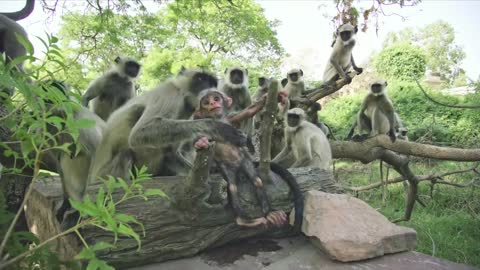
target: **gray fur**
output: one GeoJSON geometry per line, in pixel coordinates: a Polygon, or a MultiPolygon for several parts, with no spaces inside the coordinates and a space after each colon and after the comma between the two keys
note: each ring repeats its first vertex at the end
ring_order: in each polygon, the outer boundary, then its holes
{"type": "Polygon", "coordinates": [[[285,122],[285,135],[286,143],[283,149],[272,161],[275,162],[280,163],[287,159],[290,154],[293,154],[294,158],[293,164],[289,164],[291,168],[300,167],[305,167],[320,168],[325,170],[329,170],[332,160],[332,154],[330,145],[326,136],[317,126],[305,120],[305,112],[299,108],[294,108],[289,110],[288,109],[288,114],[296,114],[300,116],[300,122],[298,126],[292,128],[285,122]]]}
{"type": "Polygon", "coordinates": [[[92,110],[101,118],[106,121],[113,111],[114,111],[124,104],[130,99],[135,96],[136,92],[133,81],[139,76],[132,77],[125,73],[125,63],[129,61],[137,62],[129,57],[123,57],[114,65],[115,66],[90,84],[82,98],[82,105],[87,107],[90,101],[92,110]]]}

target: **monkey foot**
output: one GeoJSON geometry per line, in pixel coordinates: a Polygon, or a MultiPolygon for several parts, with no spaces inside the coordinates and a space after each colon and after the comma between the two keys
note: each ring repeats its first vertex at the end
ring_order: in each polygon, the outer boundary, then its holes
{"type": "Polygon", "coordinates": [[[255,227],[261,225],[265,225],[265,227],[268,223],[268,221],[265,217],[253,219],[247,220],[240,217],[237,217],[236,220],[237,225],[247,227],[255,227]]]}

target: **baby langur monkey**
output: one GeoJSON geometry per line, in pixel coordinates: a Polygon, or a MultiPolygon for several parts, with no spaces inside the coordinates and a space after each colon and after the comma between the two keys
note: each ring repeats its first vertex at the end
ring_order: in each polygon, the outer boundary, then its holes
{"type": "Polygon", "coordinates": [[[324,72],[323,79],[324,83],[330,83],[335,81],[341,78],[345,80],[350,83],[352,79],[347,73],[351,67],[359,74],[363,72],[362,68],[356,66],[352,53],[354,47],[356,42],[355,39],[355,35],[358,31],[357,27],[348,23],[344,24],[337,29],[336,39],[332,45],[333,49],[331,55],[324,72]]]}
{"type": "Polygon", "coordinates": [[[357,122],[352,128],[347,138],[348,139],[352,138],[353,133],[355,126],[359,128],[359,133],[365,131],[370,134],[353,137],[354,140],[359,141],[365,140],[366,138],[375,136],[381,134],[387,134],[390,138],[392,142],[396,142],[396,132],[395,134],[396,119],[393,104],[386,94],[386,88],[388,84],[385,80],[376,80],[370,84],[370,92],[364,99],[360,110],[357,115],[357,122]]]}
{"type": "Polygon", "coordinates": [[[141,65],[136,61],[129,57],[117,57],[113,68],[92,82],[86,91],[82,98],[82,105],[88,107],[89,101],[93,99],[92,104],[93,111],[105,121],[107,120],[111,113],[127,102],[130,99],[135,96],[136,91],[133,81],[138,77],[141,67],[141,65]]]}
{"type": "Polygon", "coordinates": [[[395,130],[397,138],[401,140],[409,141],[407,134],[408,132],[408,128],[405,127],[403,123],[398,114],[398,113],[395,112],[395,130]]]}
{"type": "MultiPolygon", "coordinates": [[[[259,177],[256,171],[250,155],[246,147],[238,147],[228,143],[222,142],[216,142],[214,154],[214,159],[219,169],[221,174],[228,183],[228,193],[230,201],[234,211],[237,216],[236,221],[238,225],[250,227],[269,224],[278,225],[286,224],[286,214],[282,211],[271,211],[271,209],[263,182],[259,177]],[[253,184],[256,189],[256,196],[260,203],[264,217],[252,219],[248,218],[246,213],[240,204],[240,197],[238,193],[237,185],[246,178],[253,184]]],[[[200,104],[194,115],[194,119],[212,118],[235,126],[245,119],[251,117],[256,113],[262,109],[265,103],[265,97],[248,107],[243,111],[228,115],[227,114],[228,109],[233,100],[223,93],[213,88],[202,91],[199,95],[200,104]]],[[[202,149],[209,146],[209,141],[207,137],[200,137],[194,144],[195,149],[202,149]]],[[[298,188],[298,183],[287,183],[294,186],[294,197],[295,191],[301,194],[298,188]]]]}
{"type": "Polygon", "coordinates": [[[305,92],[305,88],[303,78],[303,71],[300,69],[291,69],[287,74],[287,83],[284,88],[288,93],[290,99],[299,97],[305,92]]]}
{"type": "Polygon", "coordinates": [[[287,159],[290,153],[293,153],[294,159],[294,163],[288,166],[294,168],[299,167],[308,167],[329,170],[332,160],[331,148],[326,136],[319,128],[305,119],[305,113],[303,109],[298,108],[294,108],[287,111],[287,119],[285,127],[285,135],[286,143],[284,148],[273,160],[273,162],[280,163],[287,159]]]}

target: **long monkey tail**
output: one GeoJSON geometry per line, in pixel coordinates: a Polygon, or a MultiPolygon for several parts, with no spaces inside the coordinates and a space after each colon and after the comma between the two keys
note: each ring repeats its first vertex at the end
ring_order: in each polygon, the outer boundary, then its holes
{"type": "MultiPolygon", "coordinates": [[[[287,184],[292,192],[295,212],[295,218],[293,228],[293,232],[300,232],[302,224],[303,219],[304,203],[304,197],[302,192],[295,178],[289,171],[278,164],[270,161],[270,167],[271,171],[279,175],[287,184]]],[[[254,162],[255,166],[258,166],[259,162],[254,162]]]]}

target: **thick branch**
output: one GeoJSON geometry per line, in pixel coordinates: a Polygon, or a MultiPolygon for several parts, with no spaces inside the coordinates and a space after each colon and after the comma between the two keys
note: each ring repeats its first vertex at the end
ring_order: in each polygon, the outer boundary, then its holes
{"type": "Polygon", "coordinates": [[[262,125],[260,131],[260,149],[259,172],[260,176],[263,180],[268,181],[270,177],[269,174],[270,170],[271,154],[270,150],[271,148],[271,138],[273,130],[274,120],[276,114],[278,109],[278,103],[277,99],[278,91],[278,80],[271,80],[269,88],[265,107],[265,111],[263,112],[262,125]]]}
{"type": "Polygon", "coordinates": [[[360,160],[367,149],[372,149],[376,147],[382,147],[380,148],[391,150],[400,154],[422,157],[441,160],[462,161],[480,161],[480,149],[466,149],[447,147],[442,147],[431,145],[423,144],[402,140],[398,140],[394,143],[391,142],[388,136],[384,135],[380,135],[371,138],[363,142],[352,142],[342,141],[330,142],[338,150],[334,153],[334,158],[352,158],[360,160]]]}

